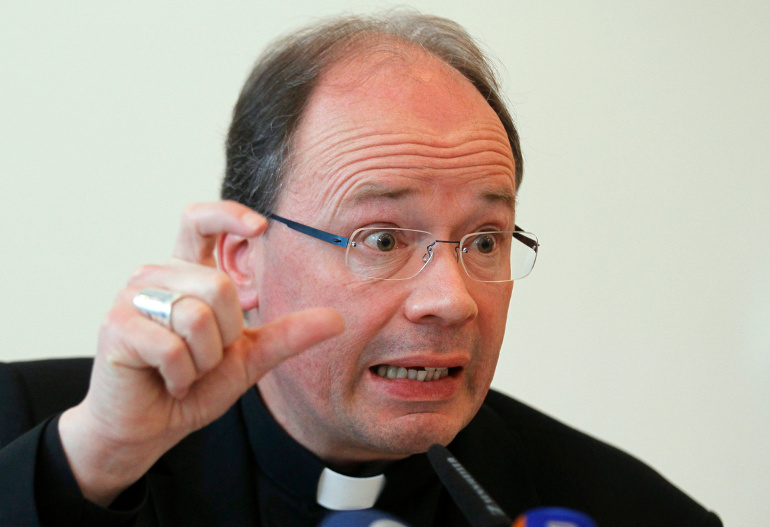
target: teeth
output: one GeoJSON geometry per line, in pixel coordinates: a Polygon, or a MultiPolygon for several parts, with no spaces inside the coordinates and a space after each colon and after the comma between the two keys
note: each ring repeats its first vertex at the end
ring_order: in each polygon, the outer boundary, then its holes
{"type": "Polygon", "coordinates": [[[384,365],[379,365],[376,370],[376,374],[381,377],[389,379],[405,379],[416,380],[422,382],[426,382],[440,379],[449,375],[449,368],[428,368],[418,369],[384,365]]]}

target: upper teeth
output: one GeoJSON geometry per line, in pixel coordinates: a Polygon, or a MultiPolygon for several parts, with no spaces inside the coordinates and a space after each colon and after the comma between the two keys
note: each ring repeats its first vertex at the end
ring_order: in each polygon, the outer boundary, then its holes
{"type": "Polygon", "coordinates": [[[420,381],[428,381],[437,380],[447,376],[449,373],[449,368],[430,368],[416,369],[387,365],[380,365],[376,370],[377,375],[384,378],[393,379],[397,379],[405,378],[420,381]]]}

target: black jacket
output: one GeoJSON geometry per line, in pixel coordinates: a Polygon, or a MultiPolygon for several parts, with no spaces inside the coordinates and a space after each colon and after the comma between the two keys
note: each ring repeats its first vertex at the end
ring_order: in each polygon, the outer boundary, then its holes
{"type": "MultiPolygon", "coordinates": [[[[260,525],[261,515],[255,476],[261,471],[250,449],[242,411],[239,404],[215,422],[187,438],[165,455],[132,492],[144,495],[138,514],[103,516],[87,511],[68,470],[55,435],[45,429],[50,417],[81,401],[87,390],[91,359],[69,359],[0,364],[0,526],[43,527],[38,508],[51,506],[68,512],[64,518],[60,515],[51,520],[51,525],[118,525],[123,520],[140,527],[260,525]],[[56,474],[53,480],[40,477],[45,472],[56,474]]],[[[650,468],[629,455],[558,422],[500,393],[491,390],[478,414],[448,448],[511,517],[538,506],[561,506],[579,510],[592,516],[601,527],[721,526],[718,517],[700,506],[650,468]]],[[[447,527],[468,525],[445,492],[441,492],[432,517],[433,525],[447,527]]]]}

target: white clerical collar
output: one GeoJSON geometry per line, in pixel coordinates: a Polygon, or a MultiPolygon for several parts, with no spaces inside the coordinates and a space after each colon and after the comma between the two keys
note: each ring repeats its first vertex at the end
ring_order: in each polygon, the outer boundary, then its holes
{"type": "Polygon", "coordinates": [[[325,467],[319,479],[316,500],[318,504],[330,510],[359,510],[373,507],[385,485],[385,475],[380,475],[360,478],[347,476],[337,473],[325,467]]]}

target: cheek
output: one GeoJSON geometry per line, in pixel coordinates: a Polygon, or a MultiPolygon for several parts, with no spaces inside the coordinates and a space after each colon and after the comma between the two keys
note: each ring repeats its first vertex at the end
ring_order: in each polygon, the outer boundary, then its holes
{"type": "Polygon", "coordinates": [[[388,317],[382,308],[382,303],[371,302],[371,296],[361,294],[355,297],[362,301],[367,300],[367,305],[346,301],[334,306],[341,311],[346,321],[346,330],[339,336],[324,342],[300,354],[285,361],[273,370],[276,381],[281,385],[281,393],[288,394],[295,408],[310,412],[307,417],[320,416],[330,422],[335,421],[335,416],[341,409],[348,408],[355,403],[359,395],[359,388],[367,370],[367,345],[375,339],[388,317]]]}
{"type": "Polygon", "coordinates": [[[291,234],[279,244],[276,237],[266,244],[260,292],[259,322],[264,323],[297,310],[312,307],[332,307],[338,310],[345,319],[347,329],[341,337],[350,339],[356,344],[355,334],[368,332],[372,327],[381,325],[395,313],[402,299],[392,294],[378,294],[379,288],[369,282],[353,276],[344,263],[345,250],[309,238],[305,240],[291,234]]]}
{"type": "Polygon", "coordinates": [[[316,247],[316,242],[311,240],[305,244],[293,244],[288,241],[278,246],[273,241],[265,252],[259,310],[257,322],[263,324],[292,312],[311,307],[333,307],[341,313],[345,321],[346,329],[341,335],[324,342],[286,362],[287,366],[300,370],[294,376],[327,385],[334,381],[328,379],[343,379],[351,371],[357,371],[356,365],[363,360],[363,351],[369,343],[398,312],[403,300],[401,296],[383,291],[375,285],[352,276],[344,264],[344,250],[329,246],[316,247]],[[314,253],[307,249],[318,249],[314,253]]]}
{"type": "Polygon", "coordinates": [[[502,283],[500,284],[480,284],[484,288],[474,295],[479,309],[480,324],[485,336],[491,339],[495,339],[501,342],[504,334],[513,285],[512,283],[502,283]]]}
{"type": "Polygon", "coordinates": [[[260,308],[260,321],[264,323],[294,311],[309,307],[326,306],[334,307],[334,299],[339,289],[334,287],[337,270],[333,264],[334,256],[342,256],[335,254],[335,247],[330,252],[323,247],[318,247],[315,241],[309,238],[307,242],[291,235],[279,238],[276,233],[272,233],[273,237],[265,246],[263,270],[259,294],[260,308]]]}
{"type": "Polygon", "coordinates": [[[479,308],[478,325],[481,337],[482,352],[479,358],[479,374],[484,377],[488,376],[490,383],[496,366],[504,336],[508,310],[512,289],[512,284],[497,284],[493,290],[482,292],[476,296],[477,304],[479,308]]]}
{"type": "Polygon", "coordinates": [[[320,294],[317,298],[324,303],[315,304],[336,308],[343,316],[346,326],[342,334],[319,344],[286,362],[292,367],[301,371],[303,376],[325,386],[338,385],[344,391],[349,391],[358,381],[368,366],[372,353],[369,349],[372,342],[377,341],[379,336],[386,332],[389,324],[399,312],[400,301],[394,297],[378,296],[365,287],[333,287],[333,295],[323,295],[323,301],[320,294]]]}

